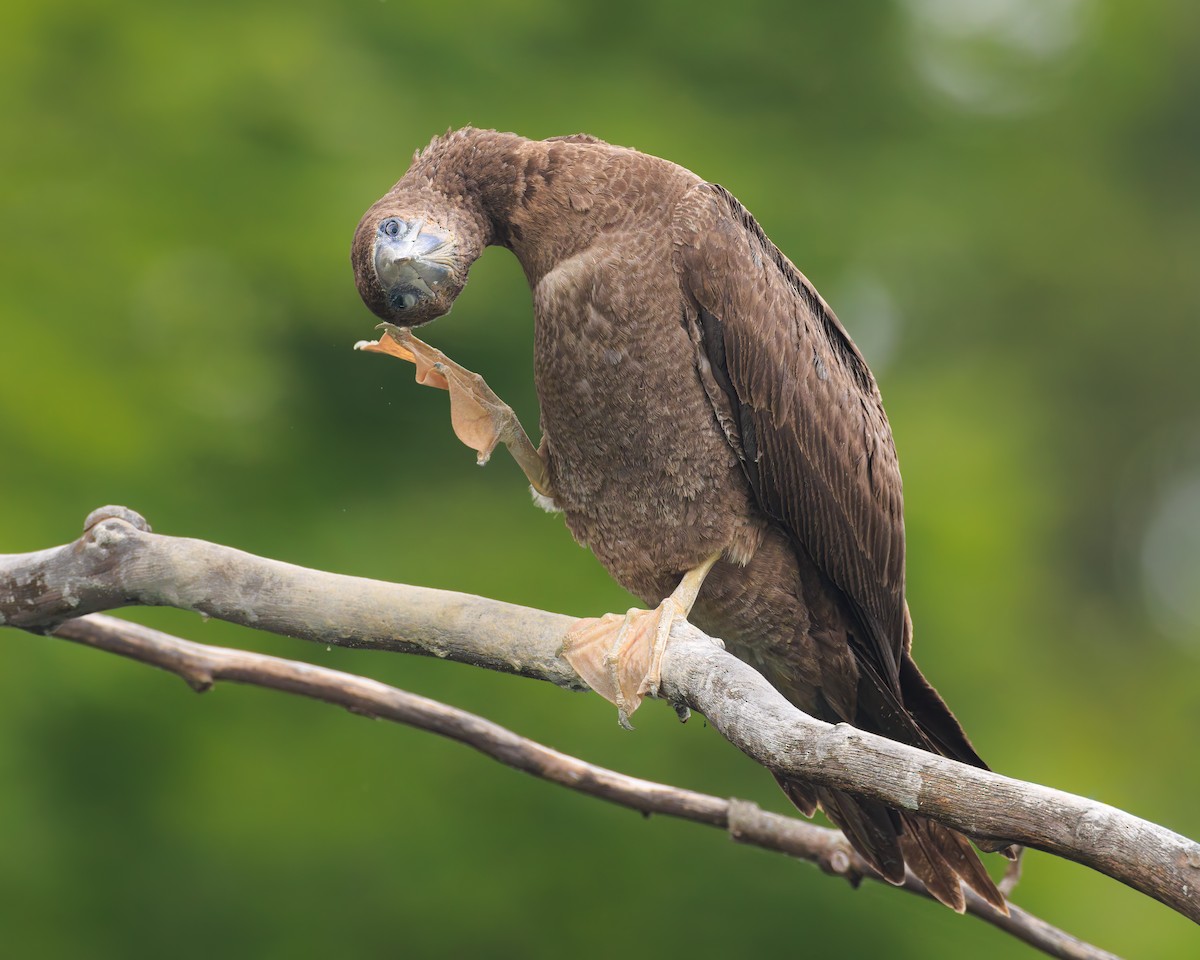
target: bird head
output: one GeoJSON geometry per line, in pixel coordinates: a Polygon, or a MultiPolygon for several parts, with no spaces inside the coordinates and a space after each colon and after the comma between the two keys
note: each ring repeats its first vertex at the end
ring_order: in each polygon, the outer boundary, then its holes
{"type": "Polygon", "coordinates": [[[358,291],[365,304],[380,318],[405,327],[415,327],[446,314],[466,283],[468,269],[479,252],[479,244],[472,243],[473,225],[450,209],[439,209],[427,204],[411,206],[390,193],[370,208],[359,223],[353,244],[351,257],[358,291]]]}

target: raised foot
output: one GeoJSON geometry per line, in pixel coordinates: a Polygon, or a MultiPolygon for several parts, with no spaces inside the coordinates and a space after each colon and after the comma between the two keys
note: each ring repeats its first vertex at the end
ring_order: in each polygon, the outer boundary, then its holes
{"type": "MultiPolygon", "coordinates": [[[[623,616],[615,614],[579,620],[568,634],[562,655],[590,687],[618,708],[618,722],[627,729],[632,729],[629,718],[647,696],[657,696],[660,688],[662,662],[674,623],[687,617],[706,575],[719,556],[718,552],[685,574],[676,590],[653,610],[631,609],[623,616]]],[[[677,708],[682,719],[686,719],[686,708],[677,708]]]]}
{"type": "Polygon", "coordinates": [[[487,463],[496,446],[503,441],[536,491],[546,497],[551,497],[545,465],[512,409],[495,394],[480,375],[464,368],[440,351],[415,337],[408,328],[384,323],[377,328],[385,331],[379,340],[357,342],[355,350],[391,355],[416,365],[416,379],[419,384],[449,391],[452,426],[457,437],[476,452],[479,465],[487,463]]]}

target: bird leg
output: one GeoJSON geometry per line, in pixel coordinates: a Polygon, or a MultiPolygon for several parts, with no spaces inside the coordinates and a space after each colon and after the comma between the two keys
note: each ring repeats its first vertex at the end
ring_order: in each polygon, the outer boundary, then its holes
{"type": "MultiPolygon", "coordinates": [[[[647,695],[656,697],[660,684],[662,660],[674,621],[687,618],[708,572],[719,557],[719,551],[685,574],[676,589],[654,610],[632,609],[622,616],[614,614],[577,621],[564,643],[564,657],[591,688],[617,706],[620,725],[632,730],[628,719],[647,695]]],[[[496,396],[481,376],[450,360],[444,353],[414,337],[409,329],[384,322],[378,326],[384,331],[379,340],[357,342],[354,349],[393,356],[415,364],[417,383],[449,391],[452,426],[459,439],[477,452],[477,463],[485,465],[498,443],[504,443],[538,495],[553,501],[545,460],[531,442],[513,410],[496,396]]]]}
{"type": "Polygon", "coordinates": [[[415,364],[417,383],[449,391],[453,431],[464,444],[476,451],[479,465],[486,464],[496,446],[504,443],[536,492],[547,499],[553,500],[545,463],[532,443],[512,409],[498,398],[481,376],[457,364],[440,351],[415,337],[408,328],[385,323],[376,328],[385,331],[379,340],[356,342],[355,350],[387,354],[415,364]]]}
{"type": "MultiPolygon", "coordinates": [[[[719,550],[684,575],[676,589],[654,610],[631,609],[623,616],[616,614],[579,620],[571,629],[564,644],[563,656],[593,690],[618,707],[618,722],[627,729],[633,729],[628,718],[640,705],[645,696],[657,696],[661,680],[661,665],[673,625],[678,620],[686,620],[708,573],[720,555],[719,550]]],[[[680,716],[687,719],[685,707],[680,716]]]]}

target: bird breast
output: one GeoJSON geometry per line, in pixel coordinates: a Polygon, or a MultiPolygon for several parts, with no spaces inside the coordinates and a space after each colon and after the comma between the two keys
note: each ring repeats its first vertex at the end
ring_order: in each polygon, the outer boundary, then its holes
{"type": "Polygon", "coordinates": [[[576,539],[591,549],[619,583],[648,602],[657,603],[674,585],[680,574],[721,548],[745,563],[761,536],[762,523],[751,505],[748,485],[701,383],[696,352],[679,319],[680,297],[669,258],[593,247],[555,267],[535,287],[535,370],[547,462],[555,499],[576,539]]]}

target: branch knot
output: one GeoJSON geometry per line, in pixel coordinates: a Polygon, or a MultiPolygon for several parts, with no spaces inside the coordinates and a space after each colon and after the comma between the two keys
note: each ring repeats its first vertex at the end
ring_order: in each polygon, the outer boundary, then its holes
{"type": "Polygon", "coordinates": [[[85,536],[95,527],[107,520],[118,520],[127,523],[142,532],[148,533],[152,532],[150,524],[138,513],[125,506],[115,505],[106,505],[93,510],[84,521],[83,532],[85,536]]]}

